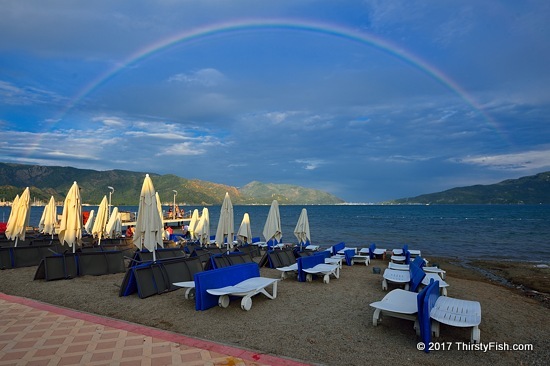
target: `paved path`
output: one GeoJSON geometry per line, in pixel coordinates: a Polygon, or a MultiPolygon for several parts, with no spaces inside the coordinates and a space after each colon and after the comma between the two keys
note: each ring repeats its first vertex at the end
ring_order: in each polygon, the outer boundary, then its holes
{"type": "Polygon", "coordinates": [[[291,360],[254,352],[185,336],[140,325],[63,308],[24,298],[12,296],[0,293],[0,366],[23,365],[29,366],[94,365],[124,366],[195,365],[263,365],[304,366],[305,364],[291,360]]]}

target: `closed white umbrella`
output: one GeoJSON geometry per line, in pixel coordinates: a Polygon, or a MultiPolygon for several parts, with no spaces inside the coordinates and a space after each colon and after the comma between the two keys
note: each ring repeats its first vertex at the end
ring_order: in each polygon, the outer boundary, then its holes
{"type": "Polygon", "coordinates": [[[210,233],[209,212],[207,207],[203,208],[202,214],[196,228],[196,235],[197,235],[199,239],[201,244],[205,245],[209,244],[210,237],[210,233]]]}
{"type": "Polygon", "coordinates": [[[82,221],[81,200],[80,191],[77,182],[75,181],[69,191],[65,200],[60,225],[58,236],[61,243],[66,242],[68,245],[73,247],[73,254],[76,250],[76,244],[80,244],[82,236],[82,228],[83,226],[82,221]]]}
{"type": "Polygon", "coordinates": [[[224,238],[227,237],[227,250],[229,253],[229,248],[232,243],[234,234],[234,217],[233,206],[228,192],[226,192],[221,208],[219,220],[215,238],[217,245],[221,247],[224,243],[224,238]]]}
{"type": "Polygon", "coordinates": [[[309,222],[306,208],[303,208],[300,215],[296,226],[294,230],[294,233],[299,242],[300,248],[308,242],[306,241],[311,241],[310,232],[309,222]]]}
{"type": "Polygon", "coordinates": [[[197,239],[196,229],[199,221],[199,213],[198,209],[194,209],[191,218],[190,223],[188,227],[188,231],[190,234],[191,241],[197,239]]]}
{"type": "Polygon", "coordinates": [[[120,237],[122,233],[122,229],[120,213],[119,212],[118,207],[115,207],[111,213],[111,215],[108,222],[106,226],[106,229],[107,237],[112,238],[120,237]]]}
{"type": "Polygon", "coordinates": [[[279,242],[282,236],[282,232],[281,225],[279,208],[277,200],[273,200],[271,205],[265,225],[264,224],[263,235],[267,243],[269,240],[274,239],[279,242]]]}
{"type": "Polygon", "coordinates": [[[52,235],[52,239],[55,232],[55,228],[57,220],[57,208],[54,197],[52,195],[48,203],[45,207],[39,224],[39,230],[43,233],[52,235]]]}
{"type": "Polygon", "coordinates": [[[97,215],[94,221],[92,229],[92,233],[93,237],[98,237],[98,245],[100,245],[102,238],[106,237],[107,233],[106,232],[106,227],[109,215],[109,209],[107,197],[105,194],[98,208],[97,215]]]}
{"type": "Polygon", "coordinates": [[[84,226],[85,229],[88,234],[92,234],[93,225],[95,218],[95,211],[93,210],[91,210],[87,221],[86,222],[84,226]]]}
{"type": "Polygon", "coordinates": [[[152,180],[147,173],[142,186],[139,204],[138,215],[136,223],[135,233],[133,239],[134,244],[141,249],[145,246],[150,251],[153,253],[153,261],[156,261],[156,256],[155,252],[157,245],[163,246],[162,234],[163,228],[162,219],[158,209],[156,194],[152,180]]]}
{"type": "Polygon", "coordinates": [[[249,215],[248,213],[243,214],[243,218],[238,231],[237,234],[238,238],[243,242],[250,244],[251,242],[252,235],[251,231],[251,227],[249,215]]]}
{"type": "Polygon", "coordinates": [[[21,196],[16,197],[12,206],[12,211],[8,220],[7,226],[5,234],[8,239],[15,240],[14,245],[16,248],[19,240],[25,240],[26,229],[29,224],[30,214],[30,192],[29,187],[26,187],[21,196]]]}

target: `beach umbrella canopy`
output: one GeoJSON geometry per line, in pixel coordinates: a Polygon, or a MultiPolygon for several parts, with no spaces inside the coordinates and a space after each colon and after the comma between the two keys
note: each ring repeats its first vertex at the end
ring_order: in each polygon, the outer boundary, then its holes
{"type": "Polygon", "coordinates": [[[157,196],[151,179],[147,173],[142,186],[139,204],[138,213],[133,241],[136,246],[141,249],[145,246],[150,251],[153,253],[153,260],[156,261],[156,257],[155,250],[158,245],[162,246],[163,244],[162,236],[163,228],[162,218],[159,213],[157,196]]]}
{"type": "Polygon", "coordinates": [[[238,231],[237,235],[240,241],[250,244],[252,236],[251,229],[250,219],[248,213],[243,214],[243,218],[238,231]]]}
{"type": "Polygon", "coordinates": [[[311,241],[310,232],[309,222],[306,208],[303,208],[300,215],[296,226],[294,230],[294,233],[299,242],[300,247],[305,244],[309,241],[311,241]]]}
{"type": "Polygon", "coordinates": [[[199,213],[198,209],[194,209],[191,218],[190,223],[188,227],[188,231],[190,234],[191,239],[193,240],[197,238],[196,230],[199,220],[199,213]]]}
{"type": "Polygon", "coordinates": [[[80,244],[82,236],[82,229],[83,225],[82,220],[81,201],[80,190],[76,181],[75,181],[69,191],[64,202],[63,211],[60,224],[58,236],[61,243],[66,242],[69,246],[73,247],[73,254],[76,250],[76,244],[80,244]]]}
{"type": "Polygon", "coordinates": [[[209,244],[210,237],[210,233],[209,212],[207,207],[203,208],[202,214],[196,228],[196,232],[195,232],[199,239],[201,243],[201,244],[205,245],[209,244]]]}
{"type": "Polygon", "coordinates": [[[226,192],[221,208],[219,220],[215,238],[215,242],[221,247],[224,243],[224,238],[227,237],[227,251],[229,251],[229,248],[232,243],[234,234],[234,217],[233,206],[228,192],[226,192]]]}
{"type": "Polygon", "coordinates": [[[161,201],[159,195],[157,191],[155,194],[157,208],[162,221],[163,221],[163,213],[161,201]]]}
{"type": "Polygon", "coordinates": [[[106,226],[106,231],[107,235],[109,238],[113,238],[120,237],[122,234],[122,228],[121,217],[119,212],[118,207],[115,207],[111,213],[111,215],[108,222],[106,226]]]}
{"type": "Polygon", "coordinates": [[[282,234],[279,207],[277,200],[273,200],[271,205],[265,225],[264,224],[263,235],[267,243],[270,239],[273,239],[280,241],[282,234]]]}
{"type": "Polygon", "coordinates": [[[107,236],[106,227],[109,214],[108,200],[105,194],[98,208],[97,215],[94,221],[92,228],[92,233],[93,237],[97,237],[99,240],[99,244],[101,243],[101,239],[107,236]]]}
{"type": "Polygon", "coordinates": [[[95,211],[93,210],[91,210],[87,221],[86,222],[84,227],[86,231],[88,234],[92,234],[92,231],[95,218],[95,211]]]}
{"type": "Polygon", "coordinates": [[[43,233],[54,235],[55,233],[55,227],[57,220],[57,208],[55,200],[52,195],[48,203],[45,207],[39,223],[39,230],[43,233]]]}
{"type": "Polygon", "coordinates": [[[17,246],[18,240],[25,240],[26,228],[29,224],[30,214],[30,191],[28,186],[18,198],[16,197],[12,206],[12,211],[8,220],[7,226],[5,234],[8,239],[15,240],[14,246],[17,246]]]}
{"type": "Polygon", "coordinates": [[[19,200],[19,195],[18,193],[12,202],[9,218],[8,218],[6,231],[11,221],[15,219],[12,217],[14,217],[19,200]]]}

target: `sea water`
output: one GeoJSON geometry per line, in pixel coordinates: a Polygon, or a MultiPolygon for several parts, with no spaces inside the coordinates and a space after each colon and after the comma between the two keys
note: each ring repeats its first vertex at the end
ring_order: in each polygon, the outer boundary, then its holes
{"type": "MultiPolygon", "coordinates": [[[[328,247],[343,241],[350,247],[367,247],[373,242],[380,248],[393,249],[408,244],[410,249],[419,249],[425,257],[440,256],[470,259],[503,259],[521,261],[550,262],[550,205],[333,205],[312,205],[308,206],[288,205],[279,205],[283,236],[283,242],[293,243],[297,242],[293,232],[302,208],[307,208],[310,227],[312,244],[328,247]]],[[[237,231],[244,213],[249,213],[253,236],[264,240],[262,232],[270,206],[261,205],[243,206],[235,205],[234,210],[235,230],[237,231]]],[[[215,236],[221,206],[208,206],[210,218],[210,233],[215,236]]],[[[44,208],[32,206],[31,211],[30,225],[37,227],[44,208]]],[[[0,207],[0,218],[4,222],[8,220],[10,207],[0,207]]],[[[119,206],[119,210],[137,212],[138,206],[119,206]]],[[[201,213],[203,206],[183,206],[186,213],[196,208],[201,213]]],[[[84,206],[83,211],[97,210],[97,206],[84,206]]],[[[62,207],[58,207],[58,213],[62,213],[62,207]]]]}

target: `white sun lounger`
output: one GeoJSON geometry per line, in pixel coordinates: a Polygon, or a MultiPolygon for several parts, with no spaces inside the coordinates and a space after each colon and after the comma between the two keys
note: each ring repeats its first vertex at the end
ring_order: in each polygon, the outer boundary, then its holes
{"type": "MultiPolygon", "coordinates": [[[[438,274],[444,281],[445,277],[446,271],[437,267],[422,267],[422,270],[427,273],[434,273],[438,274]]],[[[407,264],[401,264],[390,262],[388,264],[388,268],[391,269],[397,270],[408,271],[409,269],[409,265],[407,264]]]]}
{"type": "Polygon", "coordinates": [[[434,273],[426,273],[425,276],[422,281],[422,285],[427,286],[429,285],[431,280],[437,281],[439,282],[439,286],[441,293],[442,296],[447,296],[447,288],[450,285],[443,280],[441,278],[438,274],[434,273]]]}
{"type": "Polygon", "coordinates": [[[264,277],[251,277],[235,285],[212,289],[207,289],[208,293],[215,296],[219,296],[218,303],[219,306],[224,308],[228,307],[230,300],[229,296],[237,296],[242,297],[241,304],[241,308],[247,311],[251,309],[252,303],[252,296],[261,293],[271,299],[275,299],[277,295],[277,284],[279,279],[268,278],[264,277]],[[272,294],[269,294],[266,290],[267,286],[272,286],[272,294]]]}
{"type": "Polygon", "coordinates": [[[401,289],[394,289],[387,294],[381,301],[375,302],[370,304],[371,307],[375,308],[373,315],[373,325],[377,326],[381,320],[383,314],[384,315],[408,320],[415,321],[414,328],[419,336],[419,329],[417,315],[418,310],[417,299],[417,293],[408,291],[401,289]]]}
{"type": "Polygon", "coordinates": [[[311,282],[313,278],[312,275],[323,275],[323,282],[327,284],[330,282],[330,275],[334,275],[338,280],[340,268],[338,264],[330,264],[322,263],[316,265],[313,267],[303,269],[303,271],[307,273],[306,278],[306,282],[311,282]]]}
{"type": "Polygon", "coordinates": [[[389,269],[390,268],[384,270],[383,277],[382,288],[385,292],[388,288],[388,282],[400,284],[405,284],[405,290],[409,290],[409,283],[411,278],[410,276],[410,272],[408,271],[389,269]]]}
{"type": "Polygon", "coordinates": [[[297,272],[298,270],[298,264],[296,263],[293,264],[288,266],[281,267],[275,268],[280,271],[281,271],[281,279],[285,279],[287,277],[287,273],[292,272],[297,272]]]}
{"type": "MultiPolygon", "coordinates": [[[[479,302],[475,301],[458,299],[439,295],[438,284],[432,283],[423,290],[428,290],[423,303],[422,308],[423,318],[434,320],[429,328],[430,332],[428,334],[434,334],[437,338],[439,335],[439,324],[441,323],[456,327],[471,327],[471,343],[480,343],[480,334],[479,325],[481,322],[481,306],[479,302]],[[427,318],[429,313],[429,319],[427,318]]],[[[422,320],[423,324],[426,320],[422,320]]]]}

